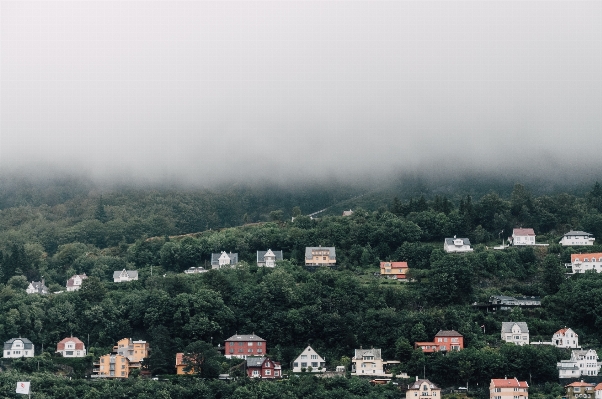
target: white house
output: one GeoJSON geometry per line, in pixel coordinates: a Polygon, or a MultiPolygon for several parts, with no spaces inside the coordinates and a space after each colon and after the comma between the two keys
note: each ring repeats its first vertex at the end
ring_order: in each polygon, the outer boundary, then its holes
{"type": "Polygon", "coordinates": [[[25,338],[12,338],[4,343],[3,357],[6,358],[34,357],[34,345],[29,339],[25,338]]]}
{"type": "Polygon", "coordinates": [[[64,357],[86,357],[86,349],[84,344],[81,340],[76,337],[69,337],[65,338],[58,343],[56,353],[60,353],[64,357]]]}
{"type": "Polygon", "coordinates": [[[43,278],[41,282],[36,282],[32,281],[26,289],[27,294],[48,294],[48,289],[45,285],[45,281],[43,278]]]}
{"type": "Polygon", "coordinates": [[[570,246],[574,245],[576,246],[593,245],[595,240],[590,233],[585,232],[581,231],[570,231],[565,234],[558,244],[565,246],[570,246]]]}
{"type": "Polygon", "coordinates": [[[455,236],[452,238],[445,238],[444,244],[444,248],[445,252],[449,253],[456,252],[471,252],[474,250],[470,246],[470,242],[468,238],[456,238],[455,236]]]}
{"type": "Polygon", "coordinates": [[[316,373],[325,371],[325,361],[310,345],[293,361],[293,372],[302,372],[303,370],[316,373]]]}
{"type": "Polygon", "coordinates": [[[535,238],[536,236],[532,228],[513,228],[512,241],[513,245],[535,245],[535,238]]]}
{"type": "Polygon", "coordinates": [[[226,253],[224,250],[220,253],[212,253],[211,263],[212,269],[217,269],[238,264],[238,253],[226,253]]]}
{"type": "Polygon", "coordinates": [[[571,328],[564,328],[557,331],[552,337],[552,345],[561,348],[580,348],[578,340],[578,334],[574,332],[571,328]]]}
{"type": "Polygon", "coordinates": [[[399,361],[383,361],[381,354],[381,349],[364,349],[360,348],[355,350],[355,355],[352,359],[352,368],[351,375],[360,376],[362,375],[367,376],[376,376],[391,377],[393,374],[386,373],[385,366],[391,364],[399,364],[399,361]]]}
{"type": "Polygon", "coordinates": [[[595,399],[602,399],[602,383],[598,383],[595,387],[594,389],[595,393],[595,399]]]}
{"type": "Polygon", "coordinates": [[[593,270],[599,273],[602,271],[602,253],[590,253],[588,254],[571,254],[571,263],[565,265],[567,268],[570,267],[573,273],[583,273],[589,270],[593,270]]]}
{"type": "Polygon", "coordinates": [[[278,261],[283,260],[283,251],[272,251],[270,248],[266,251],[257,251],[257,265],[260,267],[275,267],[275,262],[278,261]]]}
{"type": "Polygon", "coordinates": [[[114,282],[126,282],[131,281],[138,280],[138,271],[134,270],[128,270],[124,269],[121,271],[115,271],[113,276],[114,280],[114,282]]]}
{"type": "Polygon", "coordinates": [[[501,335],[501,340],[518,345],[529,345],[529,332],[528,328],[527,323],[523,322],[502,322],[501,335]]]}
{"type": "Polygon", "coordinates": [[[183,272],[186,274],[198,274],[208,272],[208,270],[207,270],[202,267],[191,267],[183,272]]]}
{"type": "Polygon", "coordinates": [[[82,284],[83,280],[88,278],[85,273],[81,275],[74,275],[67,281],[66,286],[67,291],[76,291],[80,289],[82,284]]]}
{"type": "Polygon", "coordinates": [[[583,376],[598,376],[600,366],[598,362],[598,356],[595,350],[592,349],[588,350],[572,350],[570,360],[562,360],[556,364],[559,371],[559,378],[579,378],[583,376]]]}

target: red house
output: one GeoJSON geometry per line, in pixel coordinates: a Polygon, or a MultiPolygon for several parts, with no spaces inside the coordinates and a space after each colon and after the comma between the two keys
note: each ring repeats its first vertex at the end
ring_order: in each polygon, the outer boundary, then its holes
{"type": "Polygon", "coordinates": [[[226,340],[224,346],[224,354],[226,358],[240,358],[245,359],[249,356],[263,356],[266,354],[267,344],[265,340],[255,335],[240,335],[236,334],[226,340]]]}
{"type": "Polygon", "coordinates": [[[272,361],[272,360],[266,357],[251,357],[251,356],[246,359],[247,365],[247,373],[248,377],[253,378],[261,378],[270,379],[281,378],[282,374],[281,371],[281,367],[280,363],[272,361]]]}
{"type": "Polygon", "coordinates": [[[441,330],[436,334],[433,342],[415,342],[415,348],[419,348],[425,353],[429,353],[443,351],[458,351],[464,349],[463,340],[463,336],[455,330],[441,330]]]}

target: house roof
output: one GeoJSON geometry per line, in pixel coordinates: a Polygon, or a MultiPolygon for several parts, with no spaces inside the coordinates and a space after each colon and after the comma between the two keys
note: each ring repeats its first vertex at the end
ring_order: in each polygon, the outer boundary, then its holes
{"type": "Polygon", "coordinates": [[[266,252],[271,251],[275,257],[275,260],[283,260],[283,252],[282,250],[278,251],[273,251],[269,249],[268,251],[264,251],[257,251],[257,262],[265,262],[264,256],[268,253],[266,252]]]}
{"type": "Polygon", "coordinates": [[[527,333],[529,332],[528,327],[526,322],[502,322],[502,333],[507,333],[512,332],[512,327],[516,324],[520,328],[522,333],[527,333]]]}
{"type": "MultiPolygon", "coordinates": [[[[574,331],[569,328],[565,328],[561,329],[556,332],[555,331],[555,336],[556,334],[563,335],[563,337],[566,333],[566,332],[570,330],[572,331],[574,331]]],[[[576,337],[577,335],[578,337],[578,334],[574,333],[576,337]]]]}
{"type": "Polygon", "coordinates": [[[492,379],[491,382],[492,383],[494,387],[505,388],[503,387],[510,388],[527,388],[528,386],[527,382],[525,381],[519,381],[516,377],[512,379],[492,379]]]}
{"type": "Polygon", "coordinates": [[[594,384],[590,383],[587,383],[583,381],[577,381],[575,382],[574,382],[565,386],[566,387],[594,387],[594,384]]]}
{"type": "Polygon", "coordinates": [[[383,268],[387,266],[394,268],[408,268],[408,266],[407,262],[380,262],[380,268],[383,268]]]}
{"type": "Polygon", "coordinates": [[[32,281],[30,284],[30,286],[34,289],[36,293],[46,293],[48,292],[48,288],[45,286],[44,282],[39,282],[41,281],[36,282],[32,281]]]}
{"type": "Polygon", "coordinates": [[[448,245],[455,245],[454,242],[454,240],[459,240],[457,239],[463,240],[463,245],[470,245],[470,240],[467,238],[445,238],[445,243],[448,245]]]}
{"type": "Polygon", "coordinates": [[[306,247],[305,254],[305,258],[308,259],[312,259],[312,250],[328,250],[329,252],[329,258],[332,259],[336,259],[336,254],[335,247],[323,247],[319,246],[321,247],[306,247]]]}
{"type": "Polygon", "coordinates": [[[318,360],[323,361],[325,360],[310,346],[308,346],[299,354],[300,355],[296,358],[299,359],[301,355],[309,353],[311,354],[315,354],[318,356],[318,360]]]}
{"type": "Polygon", "coordinates": [[[595,387],[594,389],[597,391],[598,390],[602,390],[602,383],[598,383],[595,387]]]}
{"type": "Polygon", "coordinates": [[[591,235],[593,234],[582,231],[570,231],[566,233],[565,232],[564,236],[593,236],[591,235]]]}
{"type": "Polygon", "coordinates": [[[440,330],[435,336],[435,337],[442,336],[461,337],[463,337],[463,335],[454,330],[440,330]]]}
{"type": "Polygon", "coordinates": [[[226,342],[230,341],[251,342],[266,342],[265,340],[258,336],[253,334],[254,335],[241,335],[235,334],[226,340],[226,342]]]}
{"type": "Polygon", "coordinates": [[[64,349],[66,343],[71,342],[75,343],[75,349],[78,350],[82,350],[84,349],[84,345],[83,341],[82,341],[76,337],[67,337],[60,341],[57,345],[57,349],[64,349]]]}
{"type": "Polygon", "coordinates": [[[408,389],[413,390],[419,389],[422,385],[425,383],[429,385],[431,389],[440,389],[438,386],[431,382],[427,379],[418,379],[408,386],[408,389]]]}
{"type": "Polygon", "coordinates": [[[250,356],[246,358],[247,363],[247,367],[261,367],[264,362],[267,358],[265,357],[256,357],[250,356]]]}
{"type": "Polygon", "coordinates": [[[138,271],[136,270],[128,270],[124,269],[121,271],[114,271],[113,278],[119,278],[122,273],[124,272],[127,274],[128,278],[137,279],[138,277],[138,271]]]}
{"type": "Polygon", "coordinates": [[[18,340],[22,341],[23,345],[24,345],[24,349],[31,349],[33,348],[33,344],[29,339],[25,338],[12,338],[4,343],[4,350],[10,350],[12,347],[14,342],[18,340]]]}
{"type": "Polygon", "coordinates": [[[597,357],[597,353],[595,350],[591,349],[587,350],[572,350],[571,353],[571,358],[572,360],[577,359],[579,359],[579,357],[584,357],[589,355],[592,351],[597,357]]]}
{"type": "Polygon", "coordinates": [[[595,258],[599,259],[602,258],[602,253],[588,253],[586,254],[571,254],[571,262],[573,262],[577,259],[581,260],[582,262],[584,258],[590,259],[595,258]]]}
{"type": "Polygon", "coordinates": [[[88,277],[85,273],[81,275],[73,275],[67,282],[66,286],[68,287],[72,287],[75,285],[74,282],[75,278],[78,277],[83,280],[88,278],[88,277]]]}
{"type": "Polygon", "coordinates": [[[381,349],[377,349],[373,348],[369,349],[365,349],[359,348],[361,349],[355,349],[355,354],[354,359],[359,359],[364,357],[365,356],[370,356],[374,357],[375,360],[379,360],[382,359],[381,354],[381,349]]]}
{"type": "Polygon", "coordinates": [[[517,228],[513,229],[513,236],[535,236],[535,234],[533,228],[517,228]]]}
{"type": "MultiPolygon", "coordinates": [[[[219,259],[225,251],[223,251],[219,253],[212,253],[211,256],[211,264],[214,265],[218,265],[219,263],[219,259]]],[[[230,264],[234,265],[238,263],[238,253],[234,253],[230,252],[225,254],[230,258],[230,264]]]]}

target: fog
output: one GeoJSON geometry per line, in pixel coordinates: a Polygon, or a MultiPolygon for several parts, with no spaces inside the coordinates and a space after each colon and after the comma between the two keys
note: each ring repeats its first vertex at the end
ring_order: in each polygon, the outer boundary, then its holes
{"type": "Polygon", "coordinates": [[[602,78],[602,2],[488,2],[356,2],[214,2],[0,1],[0,169],[8,173],[72,174],[104,179],[210,184],[226,181],[370,180],[397,173],[451,176],[470,173],[592,179],[602,171],[602,78]]]}

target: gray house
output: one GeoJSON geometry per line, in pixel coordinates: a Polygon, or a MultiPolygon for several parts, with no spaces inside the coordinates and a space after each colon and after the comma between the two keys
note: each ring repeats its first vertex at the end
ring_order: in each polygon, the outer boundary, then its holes
{"type": "Polygon", "coordinates": [[[212,269],[217,269],[234,265],[238,264],[238,253],[226,253],[224,250],[220,253],[211,253],[211,263],[212,269]]]}
{"type": "Polygon", "coordinates": [[[529,345],[529,330],[526,322],[503,322],[501,330],[501,340],[518,345],[529,345]]]}
{"type": "Polygon", "coordinates": [[[276,261],[283,260],[283,251],[273,251],[269,248],[268,251],[257,251],[257,265],[261,267],[274,267],[276,261]]]}
{"type": "Polygon", "coordinates": [[[12,338],[4,343],[3,352],[3,357],[6,358],[34,357],[34,345],[29,339],[25,338],[12,338]]]}
{"type": "Polygon", "coordinates": [[[48,289],[45,285],[45,282],[43,278],[42,281],[36,282],[31,282],[25,291],[29,294],[48,294],[48,289]]]}

